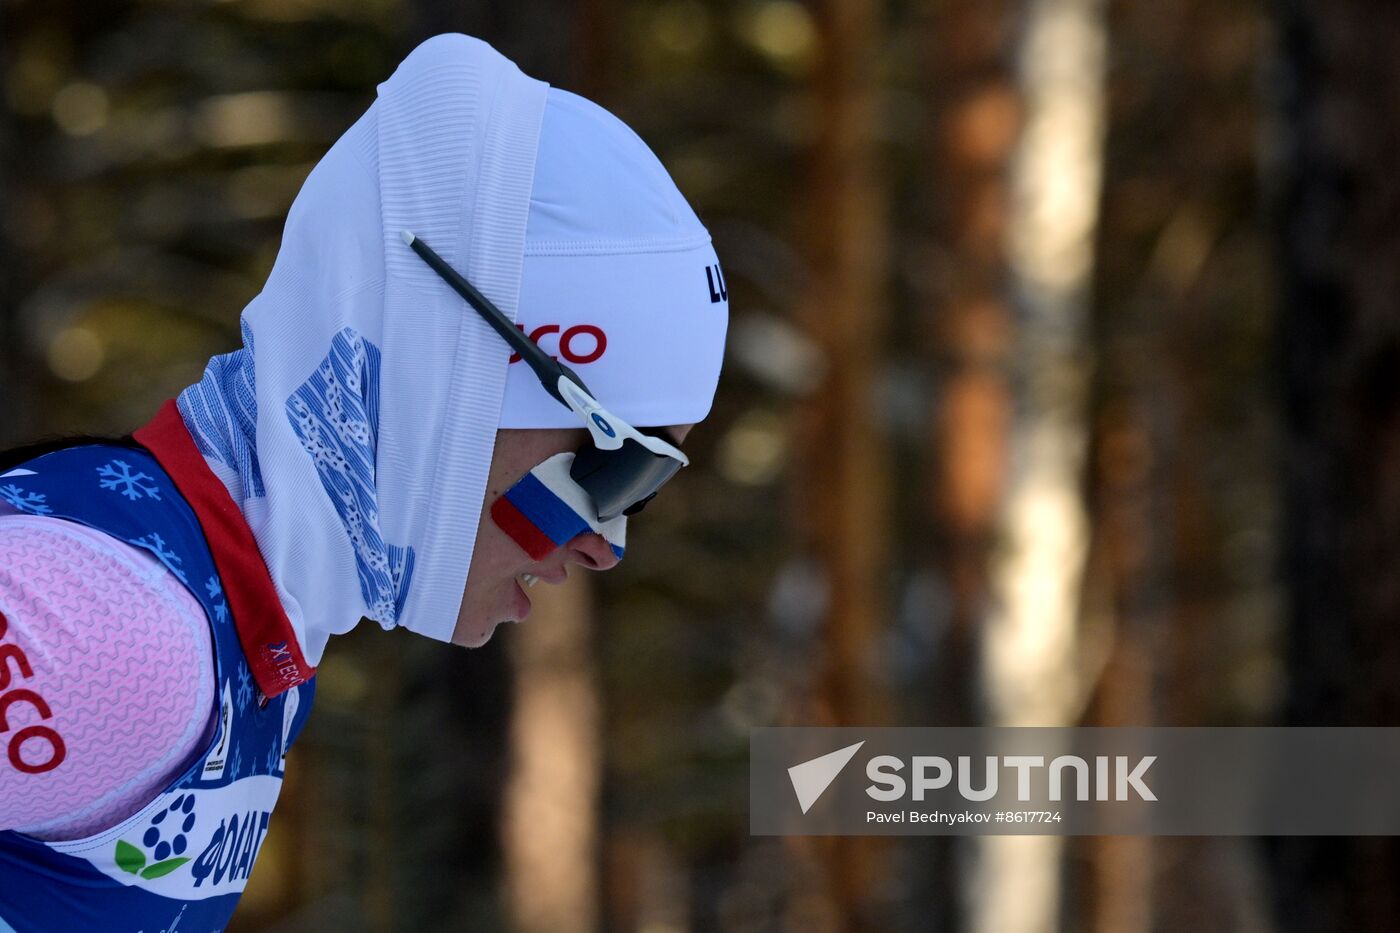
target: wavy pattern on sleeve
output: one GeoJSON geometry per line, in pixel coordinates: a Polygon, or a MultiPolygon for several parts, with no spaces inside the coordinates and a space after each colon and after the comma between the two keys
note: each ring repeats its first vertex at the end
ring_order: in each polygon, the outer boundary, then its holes
{"type": "MultiPolygon", "coordinates": [[[[0,829],[16,829],[48,840],[79,838],[116,825],[154,797],[209,740],[215,705],[213,663],[209,624],[198,602],[153,556],[84,525],[46,516],[0,515],[0,610],[9,622],[1,644],[19,645],[33,673],[25,679],[12,665],[10,674],[44,699],[53,714],[45,723],[61,733],[67,754],[55,769],[39,774],[22,773],[0,754],[0,829]]],[[[36,709],[16,704],[9,724],[16,730],[40,719],[36,709]]]]}

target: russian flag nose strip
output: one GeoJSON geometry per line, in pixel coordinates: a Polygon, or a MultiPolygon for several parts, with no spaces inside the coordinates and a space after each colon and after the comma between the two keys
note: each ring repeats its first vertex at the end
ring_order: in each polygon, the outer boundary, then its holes
{"type": "Polygon", "coordinates": [[[601,524],[586,514],[593,511],[591,499],[568,475],[575,454],[567,452],[558,454],[536,466],[494,502],[489,510],[492,520],[534,560],[542,560],[558,547],[587,531],[596,532],[607,540],[617,558],[622,559],[625,548],[626,515],[601,524]]]}

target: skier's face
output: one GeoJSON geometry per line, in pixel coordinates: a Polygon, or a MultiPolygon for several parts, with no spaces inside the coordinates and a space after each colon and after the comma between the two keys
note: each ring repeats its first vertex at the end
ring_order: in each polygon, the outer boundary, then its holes
{"type": "MultiPolygon", "coordinates": [[[[491,504],[531,469],[555,454],[576,450],[589,439],[582,427],[575,429],[504,429],[498,430],[463,600],[452,639],[455,644],[476,648],[487,642],[500,622],[524,620],[531,604],[519,577],[531,573],[545,583],[560,583],[566,578],[570,563],[592,570],[608,570],[619,562],[607,541],[598,534],[585,531],[537,562],[530,557],[488,517],[491,504]]],[[[681,443],[693,425],[670,426],[664,430],[673,443],[681,443]]]]}

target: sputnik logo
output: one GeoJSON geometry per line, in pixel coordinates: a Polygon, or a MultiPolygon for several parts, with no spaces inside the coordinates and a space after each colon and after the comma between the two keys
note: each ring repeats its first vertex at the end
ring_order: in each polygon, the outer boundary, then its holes
{"type": "Polygon", "coordinates": [[[815,803],[864,744],[862,741],[791,767],[788,772],[803,814],[815,803]]]}

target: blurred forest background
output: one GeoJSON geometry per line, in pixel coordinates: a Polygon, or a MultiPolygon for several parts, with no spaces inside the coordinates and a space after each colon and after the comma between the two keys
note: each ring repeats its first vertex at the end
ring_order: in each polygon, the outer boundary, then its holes
{"type": "Polygon", "coordinates": [[[531,75],[598,100],[649,141],[713,234],[731,296],[729,355],[714,413],[688,442],[695,464],[641,517],[621,569],[539,593],[533,618],[469,652],[365,625],[332,643],[272,829],[233,931],[971,931],[1400,930],[1400,849],[1389,839],[1072,838],[774,839],[747,835],[747,731],[767,724],[1400,725],[1400,181],[1400,6],[1383,0],[511,0],[0,0],[0,445],[58,432],[128,432],[238,343],[238,315],[271,268],[286,210],[311,166],[367,106],[398,60],[427,35],[454,30],[484,37],[531,75]]]}

